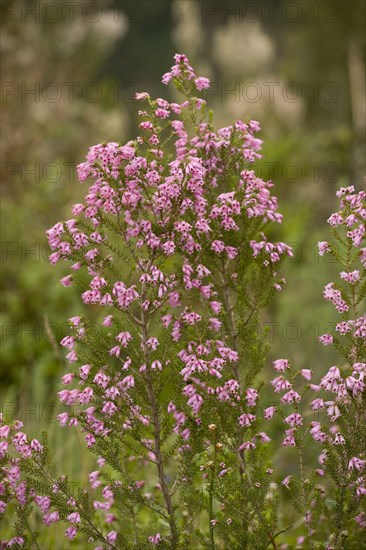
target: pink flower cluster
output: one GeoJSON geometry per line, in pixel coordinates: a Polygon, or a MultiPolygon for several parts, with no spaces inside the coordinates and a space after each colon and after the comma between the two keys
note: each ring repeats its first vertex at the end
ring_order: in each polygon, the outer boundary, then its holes
{"type": "MultiPolygon", "coordinates": [[[[353,186],[339,190],[338,195],[341,205],[340,211],[328,218],[336,240],[335,244],[324,241],[318,243],[319,254],[333,254],[345,269],[339,274],[343,285],[332,282],[325,286],[324,298],[333,304],[343,320],[336,324],[334,334],[325,334],[319,337],[319,341],[326,346],[333,344],[342,352],[344,362],[341,367],[333,366],[322,377],[319,384],[308,383],[300,391],[293,388],[299,374],[307,381],[311,382],[311,370],[304,369],[298,373],[294,372],[288,361],[281,358],[274,362],[274,370],[285,373],[271,381],[275,392],[287,392],[280,401],[294,406],[294,412],[284,418],[284,423],[290,427],[286,428],[283,445],[301,448],[309,434],[312,439],[323,447],[319,460],[322,467],[315,470],[315,475],[323,477],[328,475],[328,480],[338,485],[341,478],[343,485],[359,499],[366,495],[366,456],[361,433],[365,428],[366,348],[366,315],[360,314],[364,307],[364,291],[366,280],[365,268],[366,244],[365,230],[366,214],[366,193],[362,191],[356,193],[353,186]],[[316,397],[309,402],[317,419],[307,423],[300,411],[304,396],[315,391],[316,397]]],[[[290,489],[293,477],[292,475],[283,480],[283,485],[290,489]]],[[[304,495],[304,506],[316,507],[315,497],[307,503],[304,495]]],[[[310,526],[312,513],[309,509],[306,513],[310,526]]],[[[315,530],[309,527],[309,537],[314,536],[315,530]]],[[[344,503],[339,503],[340,508],[343,512],[344,503]]],[[[322,495],[327,493],[322,487],[322,495]]],[[[330,491],[335,491],[334,484],[330,491]]],[[[307,494],[312,495],[310,488],[307,494]]],[[[356,518],[358,524],[363,523],[356,518]]],[[[314,484],[314,491],[318,490],[314,484]]]]}
{"type": "MultiPolygon", "coordinates": [[[[77,384],[75,388],[61,390],[58,397],[69,409],[58,416],[61,426],[80,426],[88,447],[96,447],[104,439],[112,436],[121,438],[144,429],[147,436],[139,443],[143,459],[157,467],[160,487],[169,510],[171,506],[162,471],[159,426],[165,415],[157,406],[155,394],[169,375],[175,381],[177,393],[166,405],[167,421],[173,422],[172,430],[182,441],[179,453],[190,451],[191,428],[187,425],[190,417],[198,427],[203,424],[212,407],[221,406],[235,421],[240,439],[245,428],[247,439],[238,450],[255,448],[257,442],[270,441],[264,432],[256,433],[256,415],[253,410],[259,397],[255,388],[241,386],[238,372],[241,359],[232,336],[225,333],[223,322],[225,315],[233,315],[233,307],[228,301],[243,283],[236,273],[242,258],[268,272],[267,279],[274,290],[281,288],[274,265],[293,253],[285,243],[270,243],[263,232],[256,241],[258,225],[262,228],[269,222],[281,222],[276,199],[271,193],[272,184],[256,176],[251,166],[260,155],[261,140],[254,136],[261,129],[256,121],[238,122],[215,131],[203,116],[205,101],[192,95],[210,86],[209,79],[197,76],[184,55],[176,54],[174,67],[162,77],[165,84],[172,80],[187,97],[182,103],[171,103],[161,98],[154,100],[145,92],[137,93],[136,100],[145,102],[146,108],[140,111],[142,135],[123,145],[113,142],[92,146],[78,170],[80,182],[91,180],[84,202],[73,206],[71,219],[56,224],[47,232],[53,264],[63,259],[71,263],[71,271],[60,282],[67,287],[80,282],[75,272],[85,268],[89,277],[88,286],[80,289],[83,304],[109,308],[98,329],[98,357],[86,357],[84,349],[92,335],[87,321],[80,317],[70,318],[71,335],[62,339],[70,364],[79,366],[61,378],[64,385],[77,384]],[[194,136],[190,137],[186,118],[200,116],[194,136]],[[163,144],[169,139],[174,148],[169,152],[163,144]],[[240,236],[244,228],[249,237],[245,242],[240,236]],[[121,276],[121,261],[127,268],[121,276]],[[227,192],[227,178],[233,183],[227,192]]],[[[94,502],[94,507],[106,513],[113,505],[113,488],[106,486],[106,503],[94,502]]],[[[71,523],[66,535],[71,539],[76,535],[79,517],[72,511],[67,519],[71,523]]],[[[158,533],[149,537],[150,544],[158,544],[164,536],[158,533]]],[[[110,532],[105,539],[113,543],[110,532]]],[[[48,522],[57,520],[56,514],[48,522]]]]}

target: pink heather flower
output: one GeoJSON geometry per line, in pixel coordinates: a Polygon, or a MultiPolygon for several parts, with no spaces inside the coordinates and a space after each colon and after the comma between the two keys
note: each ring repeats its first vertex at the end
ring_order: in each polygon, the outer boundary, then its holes
{"type": "Polygon", "coordinates": [[[101,473],[97,470],[92,472],[89,475],[89,481],[92,488],[95,489],[99,486],[101,485],[101,481],[98,478],[100,474],[101,473]]]}
{"type": "Polygon", "coordinates": [[[292,387],[291,383],[282,376],[279,376],[271,381],[271,385],[275,386],[274,387],[274,391],[277,393],[292,388],[292,387]]]}
{"type": "Polygon", "coordinates": [[[349,193],[354,193],[355,190],[353,184],[352,186],[345,187],[347,188],[342,187],[336,192],[336,196],[340,198],[345,195],[349,193]]]}
{"type": "Polygon", "coordinates": [[[60,280],[61,284],[66,287],[71,286],[72,284],[72,279],[71,275],[68,275],[60,280]]]}
{"type": "Polygon", "coordinates": [[[366,460],[363,460],[357,457],[352,457],[354,458],[351,458],[348,464],[348,469],[352,471],[352,470],[357,469],[355,470],[361,471],[365,468],[366,462],[366,460]]]}
{"type": "Polygon", "coordinates": [[[65,374],[62,378],[61,377],[62,383],[66,385],[71,383],[75,375],[74,373],[67,373],[69,374],[65,374]]]}
{"type": "Polygon", "coordinates": [[[152,337],[147,340],[147,344],[149,348],[155,351],[157,348],[159,344],[159,342],[157,338],[156,337],[152,337]]]}
{"type": "Polygon", "coordinates": [[[270,406],[264,410],[264,418],[267,420],[272,419],[276,411],[276,407],[272,406],[270,406]]]}
{"type": "Polygon", "coordinates": [[[195,79],[195,85],[198,90],[202,90],[207,89],[210,87],[210,80],[207,78],[203,77],[199,77],[195,79]]]}
{"type": "Polygon", "coordinates": [[[323,442],[327,441],[327,435],[323,432],[322,432],[320,423],[315,421],[310,423],[312,427],[309,431],[313,438],[315,440],[323,443],[323,442]]]}
{"type": "Polygon", "coordinates": [[[144,121],[139,124],[139,127],[144,130],[153,130],[154,127],[152,123],[148,121],[144,121]]]}
{"type": "Polygon", "coordinates": [[[354,325],[355,329],[354,336],[356,338],[366,339],[366,315],[364,315],[354,321],[354,325]]]}
{"type": "Polygon", "coordinates": [[[158,108],[157,110],[156,108],[155,114],[158,118],[162,118],[163,119],[169,117],[169,113],[170,114],[168,110],[160,108],[158,108]]]}
{"type": "Polygon", "coordinates": [[[248,427],[255,421],[256,417],[255,415],[249,413],[245,413],[241,415],[238,420],[240,426],[248,427]]]}
{"type": "Polygon", "coordinates": [[[337,433],[333,441],[333,445],[344,445],[346,442],[344,437],[339,433],[337,433]]]}
{"type": "Polygon", "coordinates": [[[87,444],[87,447],[91,447],[95,444],[96,440],[94,436],[90,433],[85,436],[85,440],[87,444]]]}
{"type": "Polygon", "coordinates": [[[168,256],[173,255],[175,252],[175,245],[173,241],[167,241],[162,245],[162,249],[164,253],[168,256]]]}
{"type": "Polygon", "coordinates": [[[6,455],[8,448],[8,443],[7,441],[3,441],[1,442],[0,443],[0,458],[6,457],[4,456],[6,455]]]}
{"type": "Polygon", "coordinates": [[[298,413],[292,413],[292,414],[285,418],[284,421],[284,422],[288,424],[292,427],[298,426],[302,425],[302,416],[298,413]]]}
{"type": "Polygon", "coordinates": [[[72,213],[75,217],[76,216],[80,214],[84,211],[85,207],[84,205],[79,203],[80,204],[77,204],[73,205],[72,209],[72,213]]]}
{"type": "Polygon", "coordinates": [[[211,247],[214,252],[219,253],[223,252],[225,250],[225,246],[223,242],[221,241],[216,240],[211,243],[211,247]]]}
{"type": "Polygon", "coordinates": [[[149,95],[147,92],[137,92],[135,95],[135,99],[138,101],[146,100],[149,99],[150,96],[149,95]]]}
{"type": "Polygon", "coordinates": [[[15,544],[21,546],[23,546],[24,542],[24,540],[22,537],[18,536],[16,536],[9,540],[6,545],[6,548],[11,547],[15,544]]]}
{"type": "Polygon", "coordinates": [[[204,105],[207,103],[205,100],[201,99],[197,99],[196,102],[196,109],[198,109],[198,110],[204,105]]]}
{"type": "Polygon", "coordinates": [[[113,319],[113,315],[109,315],[105,317],[102,323],[103,326],[110,327],[112,325],[113,319]]]}
{"type": "Polygon", "coordinates": [[[338,213],[333,213],[327,220],[329,224],[333,227],[335,227],[343,223],[343,219],[341,215],[338,213]]]}
{"type": "MultiPolygon", "coordinates": [[[[355,396],[361,393],[365,390],[365,383],[362,379],[358,379],[353,376],[350,376],[346,378],[346,387],[347,389],[352,391],[352,395],[355,396]]],[[[364,373],[360,374],[363,378],[364,374],[364,373]]],[[[356,375],[356,372],[352,373],[356,375]]]]}
{"type": "Polygon", "coordinates": [[[292,475],[291,475],[287,476],[287,477],[283,479],[282,484],[284,486],[288,489],[290,488],[289,485],[291,481],[292,477],[292,475]]]}
{"type": "Polygon", "coordinates": [[[107,535],[106,539],[107,537],[108,542],[113,544],[117,539],[117,532],[115,531],[110,531],[107,535]]]}
{"type": "Polygon", "coordinates": [[[162,366],[160,361],[158,360],[154,360],[151,365],[151,370],[157,370],[162,371],[162,366]]]}
{"type": "Polygon", "coordinates": [[[81,320],[80,316],[76,316],[69,318],[69,322],[75,327],[79,326],[81,322],[81,320]]]}
{"type": "Polygon", "coordinates": [[[339,368],[335,366],[334,366],[329,369],[329,370],[327,374],[321,379],[320,386],[325,389],[329,391],[337,391],[340,383],[342,381],[339,368]]]}
{"type": "Polygon", "coordinates": [[[130,333],[128,332],[121,332],[116,336],[116,340],[120,342],[122,346],[126,348],[129,343],[132,339],[132,337],[130,333]]]}
{"type": "Polygon", "coordinates": [[[155,545],[157,545],[159,544],[161,540],[161,536],[160,533],[155,533],[157,534],[148,537],[149,542],[150,542],[155,545]]]}
{"type": "Polygon", "coordinates": [[[55,264],[58,262],[61,256],[59,252],[54,252],[56,253],[52,253],[49,257],[50,263],[54,265],[55,264]]]}
{"type": "Polygon", "coordinates": [[[172,80],[173,76],[173,74],[169,72],[168,72],[164,74],[162,78],[162,83],[166,85],[172,80]]]}
{"type": "Polygon", "coordinates": [[[58,511],[54,511],[53,513],[47,514],[43,516],[44,524],[45,522],[46,526],[50,526],[51,524],[56,522],[59,521],[59,515],[58,511]]]}
{"type": "Polygon", "coordinates": [[[300,402],[301,398],[301,396],[295,390],[291,390],[285,394],[281,399],[281,402],[288,404],[295,402],[300,402]]]}
{"type": "Polygon", "coordinates": [[[232,362],[237,362],[239,358],[239,356],[237,352],[233,350],[229,350],[229,351],[226,356],[229,361],[232,362]]]}
{"type": "Polygon", "coordinates": [[[236,255],[237,257],[238,252],[237,248],[229,246],[228,245],[225,249],[226,252],[229,259],[235,259],[236,255]]]}
{"type": "Polygon", "coordinates": [[[70,363],[78,361],[77,354],[75,351],[71,351],[70,353],[66,355],[66,358],[70,363]]]}
{"type": "Polygon", "coordinates": [[[119,357],[121,352],[121,350],[120,346],[115,346],[109,350],[109,353],[111,356],[116,355],[114,356],[119,357]]]}
{"type": "Polygon", "coordinates": [[[73,349],[74,345],[74,338],[71,336],[66,336],[61,340],[60,344],[64,347],[70,350],[73,349]]]}
{"type": "Polygon", "coordinates": [[[330,252],[331,249],[329,243],[326,241],[320,241],[322,242],[318,242],[318,247],[319,255],[322,256],[327,252],[330,252]]]}
{"type": "Polygon", "coordinates": [[[361,512],[358,516],[355,517],[355,521],[361,526],[359,527],[365,528],[366,526],[366,517],[365,512],[361,512]]]}
{"type": "Polygon", "coordinates": [[[223,305],[219,302],[215,301],[211,301],[209,305],[215,314],[219,314],[221,310],[222,306],[223,305]]]}
{"type": "Polygon", "coordinates": [[[132,363],[132,362],[131,358],[127,358],[127,359],[124,363],[122,369],[123,370],[128,370],[132,363]]]}
{"type": "Polygon", "coordinates": [[[257,390],[250,388],[249,387],[246,391],[246,402],[247,406],[252,407],[254,407],[259,396],[257,390]]]}
{"type": "Polygon", "coordinates": [[[340,333],[342,335],[346,334],[351,331],[353,323],[353,321],[343,321],[345,322],[338,323],[335,328],[336,328],[336,331],[340,333]]]}
{"type": "Polygon", "coordinates": [[[80,518],[80,514],[76,512],[74,512],[67,516],[68,521],[75,524],[80,523],[81,519],[80,518]]]}
{"type": "Polygon", "coordinates": [[[360,279],[360,274],[358,270],[354,270],[353,272],[348,272],[348,273],[344,271],[341,272],[340,275],[342,279],[351,284],[356,284],[360,279]]]}
{"type": "Polygon", "coordinates": [[[35,503],[39,506],[43,514],[46,514],[48,511],[50,507],[50,498],[45,496],[35,496],[34,499],[35,503]]]}
{"type": "Polygon", "coordinates": [[[173,129],[177,132],[181,132],[184,128],[184,123],[178,120],[174,120],[170,122],[173,129]]]}
{"type": "Polygon", "coordinates": [[[289,368],[289,361],[286,359],[278,359],[273,362],[273,366],[274,370],[279,371],[277,372],[282,372],[286,370],[286,368],[289,368]]]}
{"type": "Polygon", "coordinates": [[[251,450],[257,447],[256,446],[254,442],[255,441],[246,441],[248,442],[244,442],[239,446],[238,451],[240,452],[244,450],[251,450]]]}
{"type": "Polygon", "coordinates": [[[324,334],[324,335],[318,337],[319,342],[326,346],[329,345],[331,345],[333,342],[333,336],[329,334],[324,334]]]}
{"type": "Polygon", "coordinates": [[[296,429],[292,428],[285,431],[285,437],[282,443],[283,446],[292,446],[292,447],[296,446],[296,442],[294,436],[295,430],[296,429]]]}
{"type": "Polygon", "coordinates": [[[65,533],[66,537],[70,540],[73,540],[75,537],[77,533],[77,530],[75,526],[72,526],[68,528],[65,533]]]}
{"type": "Polygon", "coordinates": [[[310,381],[312,377],[312,371],[309,369],[303,369],[301,370],[301,374],[306,380],[310,381]]]}
{"type": "Polygon", "coordinates": [[[219,319],[215,318],[210,318],[209,321],[210,328],[215,331],[219,331],[222,325],[222,323],[219,319]]]}
{"type": "Polygon", "coordinates": [[[107,417],[111,417],[116,412],[117,408],[114,404],[113,402],[109,401],[105,403],[102,409],[102,411],[107,417]]]}
{"type": "Polygon", "coordinates": [[[190,430],[187,428],[186,428],[181,432],[180,436],[181,434],[181,436],[184,440],[188,440],[190,436],[190,430]]]}
{"type": "Polygon", "coordinates": [[[82,380],[86,380],[91,369],[91,365],[83,365],[79,370],[79,375],[82,380]]]}
{"type": "Polygon", "coordinates": [[[0,427],[0,437],[3,438],[7,438],[10,432],[10,427],[8,425],[4,425],[0,427]]]}
{"type": "Polygon", "coordinates": [[[175,113],[176,114],[180,114],[182,111],[182,106],[176,103],[170,103],[170,107],[171,111],[175,113]]]}
{"type": "Polygon", "coordinates": [[[316,398],[316,399],[312,401],[311,405],[313,410],[318,410],[322,408],[324,408],[324,400],[320,398],[316,398]]]}
{"type": "Polygon", "coordinates": [[[57,417],[61,426],[65,426],[69,418],[68,413],[65,412],[58,415],[57,417]]]}

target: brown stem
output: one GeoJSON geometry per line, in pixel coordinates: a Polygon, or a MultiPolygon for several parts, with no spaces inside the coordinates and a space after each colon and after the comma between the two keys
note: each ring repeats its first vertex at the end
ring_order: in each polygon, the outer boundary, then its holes
{"type": "Polygon", "coordinates": [[[211,477],[209,491],[209,530],[210,534],[211,550],[215,550],[214,526],[212,522],[213,522],[213,499],[214,487],[215,477],[217,448],[216,447],[216,436],[214,431],[213,443],[214,455],[213,459],[211,477]]]}
{"type": "MultiPolygon", "coordinates": [[[[146,366],[145,378],[147,385],[147,390],[153,424],[154,438],[154,447],[157,471],[160,484],[169,518],[171,537],[171,549],[177,548],[177,541],[178,537],[176,524],[174,516],[174,509],[172,503],[171,496],[166,482],[161,447],[161,434],[159,417],[158,404],[155,396],[151,374],[149,367],[149,349],[147,344],[148,336],[148,320],[146,319],[145,312],[142,306],[141,311],[141,336],[144,358],[146,366]]],[[[142,285],[141,302],[143,304],[145,300],[144,282],[142,285]]]]}
{"type": "MultiPolygon", "coordinates": [[[[230,291],[227,279],[225,266],[223,263],[223,269],[220,275],[223,287],[223,291],[225,306],[228,314],[230,335],[232,340],[231,344],[234,351],[237,351],[237,339],[238,335],[237,331],[236,322],[234,315],[234,306],[231,305],[230,295],[230,291]]],[[[232,367],[234,375],[240,386],[240,375],[238,363],[235,362],[232,367]]]]}

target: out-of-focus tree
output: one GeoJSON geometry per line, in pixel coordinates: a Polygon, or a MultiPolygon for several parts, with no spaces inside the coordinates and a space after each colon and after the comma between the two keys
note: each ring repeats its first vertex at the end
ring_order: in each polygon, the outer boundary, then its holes
{"type": "Polygon", "coordinates": [[[74,168],[83,158],[90,145],[103,140],[119,140],[124,138],[127,121],[126,107],[116,100],[108,81],[99,79],[98,71],[127,29],[127,24],[121,16],[117,18],[106,2],[97,22],[93,22],[92,5],[86,2],[76,2],[71,15],[63,1],[58,3],[60,16],[55,17],[55,2],[15,0],[2,3],[1,53],[2,57],[2,139],[1,146],[2,276],[2,368],[6,382],[16,381],[22,393],[7,394],[6,399],[25,402],[47,396],[60,363],[57,351],[60,338],[66,328],[62,324],[73,298],[67,304],[50,283],[50,270],[45,232],[56,211],[64,212],[71,199],[81,195],[74,168]],[[88,12],[82,9],[88,4],[88,12]]]}

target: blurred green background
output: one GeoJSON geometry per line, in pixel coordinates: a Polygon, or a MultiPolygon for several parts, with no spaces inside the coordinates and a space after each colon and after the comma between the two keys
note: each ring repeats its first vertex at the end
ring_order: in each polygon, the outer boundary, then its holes
{"type": "Polygon", "coordinates": [[[161,75],[171,68],[174,52],[186,53],[199,74],[211,78],[213,85],[205,95],[211,107],[215,108],[217,125],[229,125],[234,119],[251,117],[261,122],[265,158],[256,164],[259,175],[273,180],[285,223],[273,231],[272,237],[293,244],[296,256],[283,267],[287,285],[263,317],[263,326],[269,327],[270,359],[287,356],[300,368],[312,368],[319,374],[337,360],[332,351],[317,344],[317,336],[328,331],[327,324],[335,320],[331,306],[322,303],[322,287],[336,275],[336,266],[317,256],[316,241],[328,239],[326,220],[336,206],[335,192],[338,187],[353,184],[360,190],[364,185],[365,87],[365,2],[361,0],[232,1],[178,0],[87,1],[9,0],[1,3],[2,30],[1,35],[2,70],[1,131],[2,327],[1,405],[3,412],[22,418],[37,434],[44,425],[55,433],[61,459],[77,472],[89,463],[86,453],[78,453],[77,464],[68,450],[83,447],[75,435],[66,448],[54,421],[60,406],[53,402],[65,364],[59,342],[67,332],[67,319],[83,309],[76,291],[64,288],[57,282],[65,273],[62,266],[50,267],[45,231],[59,220],[70,218],[70,204],[80,201],[86,188],[77,181],[75,165],[83,160],[89,146],[102,141],[124,141],[136,136],[137,106],[132,98],[138,89],[164,97],[172,92],[161,84],[161,75]]]}

